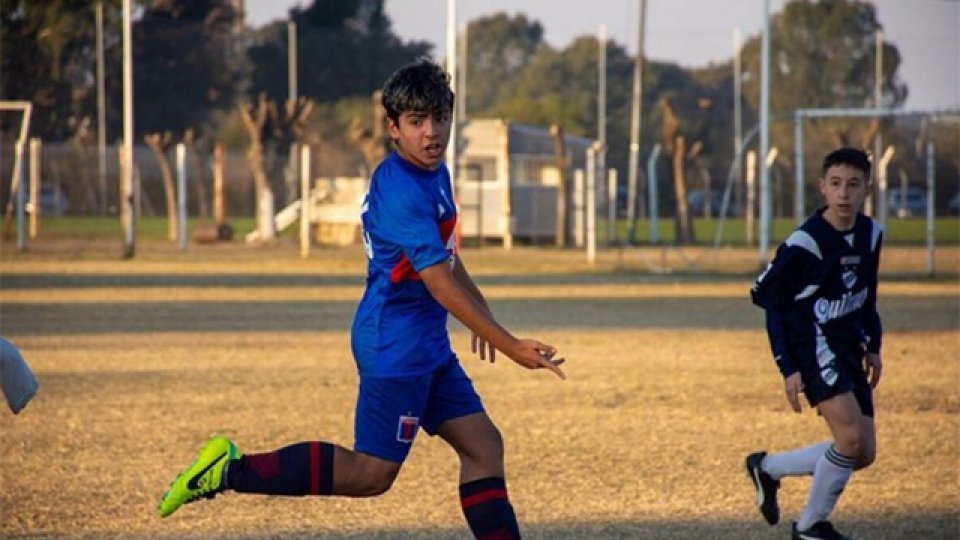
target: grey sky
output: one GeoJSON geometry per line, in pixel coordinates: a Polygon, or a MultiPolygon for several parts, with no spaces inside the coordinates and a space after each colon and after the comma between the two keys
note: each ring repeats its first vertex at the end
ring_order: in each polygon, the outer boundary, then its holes
{"type": "MultiPolygon", "coordinates": [[[[880,21],[884,28],[885,39],[898,47],[902,58],[900,76],[909,86],[908,108],[960,108],[960,0],[874,0],[880,21]]],[[[732,55],[734,29],[739,28],[745,37],[759,33],[762,26],[763,0],[648,0],[646,47],[647,57],[688,66],[700,66],[729,59],[732,55]]],[[[626,47],[631,54],[635,51],[636,29],[635,0],[458,0],[458,21],[462,24],[471,19],[504,11],[511,14],[524,13],[544,26],[546,40],[555,47],[563,47],[578,35],[596,34],[599,26],[604,24],[609,38],[626,47]]],[[[442,59],[445,55],[446,0],[386,0],[386,9],[398,35],[405,40],[424,40],[433,43],[435,56],[442,59]]],[[[248,22],[257,25],[286,16],[290,6],[310,4],[308,0],[247,0],[248,22]]],[[[787,0],[771,0],[771,12],[777,12],[787,0]]]]}

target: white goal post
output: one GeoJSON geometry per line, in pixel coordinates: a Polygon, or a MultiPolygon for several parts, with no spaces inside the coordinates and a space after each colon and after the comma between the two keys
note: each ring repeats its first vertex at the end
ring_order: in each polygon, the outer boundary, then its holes
{"type": "Polygon", "coordinates": [[[16,208],[18,223],[18,249],[24,250],[26,242],[24,216],[24,190],[19,188],[22,181],[23,164],[32,110],[32,104],[28,101],[12,101],[0,100],[0,111],[20,111],[22,115],[19,135],[14,154],[14,163],[10,185],[10,199],[7,204],[3,222],[3,235],[8,234],[12,222],[14,207],[14,194],[16,197],[16,208]]]}

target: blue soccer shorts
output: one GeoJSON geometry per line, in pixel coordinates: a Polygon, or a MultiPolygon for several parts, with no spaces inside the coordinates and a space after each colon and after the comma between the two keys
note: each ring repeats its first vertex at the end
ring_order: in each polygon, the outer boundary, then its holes
{"type": "Polygon", "coordinates": [[[395,462],[404,462],[420,426],[432,437],[445,421],[484,411],[481,400],[456,357],[452,356],[449,360],[431,372],[421,375],[405,377],[365,377],[361,375],[355,417],[355,451],[395,462]]]}
{"type": "Polygon", "coordinates": [[[821,367],[815,359],[800,363],[800,371],[803,384],[803,391],[812,407],[827,399],[850,391],[856,400],[863,415],[872,418],[875,413],[872,393],[872,389],[867,381],[863,366],[863,353],[851,351],[839,354],[826,365],[821,367]]]}

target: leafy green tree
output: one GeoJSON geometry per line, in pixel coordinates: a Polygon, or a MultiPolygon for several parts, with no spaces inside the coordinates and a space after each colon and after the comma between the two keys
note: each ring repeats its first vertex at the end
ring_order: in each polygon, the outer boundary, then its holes
{"type": "MultiPolygon", "coordinates": [[[[771,18],[770,82],[771,144],[780,148],[779,160],[787,173],[792,175],[793,165],[794,131],[792,111],[803,108],[861,108],[874,106],[876,32],[880,27],[875,6],[871,3],[848,0],[817,2],[794,0],[771,18]]],[[[819,158],[832,148],[843,145],[871,148],[873,137],[882,126],[891,126],[892,122],[858,119],[822,119],[805,122],[805,178],[813,179],[820,173],[816,169],[819,158]]],[[[908,87],[896,76],[902,60],[896,45],[884,41],[882,45],[881,107],[899,107],[906,99],[908,87]]],[[[745,101],[756,119],[759,102],[761,38],[757,36],[745,43],[742,54],[746,73],[743,88],[745,101]]],[[[817,200],[811,182],[807,182],[808,202],[817,200]]],[[[792,182],[788,182],[786,196],[792,188],[792,182]]]]}
{"type": "Polygon", "coordinates": [[[467,49],[466,76],[469,86],[466,97],[468,114],[481,115],[488,113],[497,102],[503,85],[510,82],[524,70],[535,54],[542,49],[550,50],[543,42],[543,27],[539,22],[529,20],[522,14],[511,17],[504,13],[498,13],[491,16],[476,19],[470,22],[467,28],[467,49]]]}
{"type": "Polygon", "coordinates": [[[242,15],[231,0],[166,0],[153,2],[133,25],[134,90],[136,95],[135,128],[139,134],[171,130],[177,134],[190,129],[202,135],[211,133],[224,114],[231,112],[237,99],[244,96],[249,70],[242,39],[242,15]]]}
{"type": "MultiPolygon", "coordinates": [[[[367,96],[382,85],[384,80],[397,68],[422,56],[429,56],[431,44],[417,41],[405,43],[393,32],[389,18],[385,14],[382,0],[348,0],[335,2],[320,0],[314,0],[308,7],[291,9],[290,17],[296,24],[298,93],[323,103],[356,96],[367,96]]],[[[254,68],[250,95],[265,92],[270,99],[284,101],[288,96],[288,33],[286,21],[274,21],[254,33],[254,44],[248,49],[254,68]]]]}
{"type": "MultiPolygon", "coordinates": [[[[40,2],[25,0],[3,0],[0,4],[0,79],[0,98],[7,100],[28,100],[34,105],[30,134],[51,141],[62,141],[74,136],[84,123],[96,118],[96,59],[94,6],[89,0],[51,0],[40,2]]],[[[104,2],[105,30],[109,37],[117,36],[119,14],[112,2],[104,2]]],[[[117,41],[113,38],[106,40],[108,44],[106,51],[107,71],[119,65],[119,47],[111,46],[117,41]]],[[[114,77],[107,77],[108,92],[118,90],[118,80],[114,77]]]]}

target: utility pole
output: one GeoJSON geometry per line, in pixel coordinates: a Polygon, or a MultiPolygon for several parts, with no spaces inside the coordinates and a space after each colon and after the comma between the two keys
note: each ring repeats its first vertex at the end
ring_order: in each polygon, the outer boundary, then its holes
{"type": "Polygon", "coordinates": [[[122,33],[123,47],[123,146],[123,167],[121,181],[121,216],[124,238],[123,257],[129,259],[135,256],[134,222],[135,218],[133,205],[134,195],[133,181],[134,165],[133,86],[131,16],[131,0],[123,0],[122,6],[123,12],[123,29],[122,33]]]}
{"type": "MultiPolygon", "coordinates": [[[[627,241],[632,243],[636,242],[637,208],[637,191],[640,162],[641,139],[642,101],[642,81],[643,59],[644,28],[646,4],[645,0],[637,0],[637,52],[635,60],[631,101],[631,121],[628,178],[627,211],[628,226],[629,230],[627,241]]],[[[642,196],[640,200],[642,206],[642,196]]]]}
{"type": "MultiPolygon", "coordinates": [[[[447,0],[446,54],[446,69],[451,78],[450,85],[455,92],[458,87],[457,66],[457,0],[447,0]]],[[[457,149],[458,143],[456,109],[449,111],[451,118],[450,137],[445,157],[445,162],[450,176],[452,189],[457,192],[457,149]]]]}
{"type": "Polygon", "coordinates": [[[292,20],[287,22],[288,46],[288,99],[295,104],[298,98],[297,75],[297,32],[296,23],[292,20]]]}
{"type": "MultiPolygon", "coordinates": [[[[602,190],[606,185],[603,181],[606,177],[606,153],[607,149],[606,136],[606,55],[607,30],[605,25],[600,25],[598,31],[598,96],[597,103],[598,109],[597,113],[598,119],[598,133],[597,137],[599,144],[596,158],[597,162],[598,176],[601,180],[599,186],[602,190]]],[[[608,237],[607,244],[612,243],[613,239],[608,237]]],[[[605,199],[609,202],[609,196],[605,199]]]]}
{"type": "Polygon", "coordinates": [[[103,29],[103,0],[98,0],[95,5],[96,35],[97,102],[98,124],[97,132],[98,136],[98,172],[99,208],[101,217],[106,215],[106,144],[105,99],[103,29]]]}
{"type": "Polygon", "coordinates": [[[760,215],[759,246],[759,260],[761,267],[768,262],[768,248],[770,241],[771,206],[770,171],[767,157],[769,153],[769,85],[770,15],[770,0],[764,0],[764,19],[762,35],[761,67],[760,140],[760,215]]]}
{"type": "Polygon", "coordinates": [[[736,160],[735,169],[735,188],[737,207],[743,209],[743,178],[742,155],[742,89],[741,36],[740,29],[736,28],[733,33],[734,83],[734,156],[736,160]]]}

